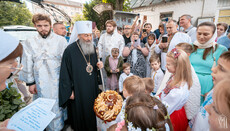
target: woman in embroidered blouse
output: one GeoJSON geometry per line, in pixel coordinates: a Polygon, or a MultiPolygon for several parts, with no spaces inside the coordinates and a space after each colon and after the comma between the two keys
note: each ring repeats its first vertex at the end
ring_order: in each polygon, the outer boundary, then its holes
{"type": "Polygon", "coordinates": [[[139,36],[138,32],[134,32],[131,37],[131,43],[129,43],[125,46],[122,55],[123,53],[123,57],[127,57],[127,62],[130,63],[131,67],[131,73],[138,76],[142,78],[146,77],[146,62],[145,57],[148,56],[149,52],[148,50],[143,43],[140,42],[139,36]]]}
{"type": "Polygon", "coordinates": [[[199,79],[201,87],[201,104],[203,103],[205,96],[213,87],[213,83],[211,73],[212,72],[211,69],[214,63],[215,65],[219,58],[219,56],[224,52],[228,50],[223,46],[216,43],[215,42],[216,34],[217,36],[216,30],[216,26],[211,22],[204,22],[197,26],[197,39],[193,44],[194,51],[191,53],[190,58],[191,63],[194,68],[197,75],[199,79]]]}

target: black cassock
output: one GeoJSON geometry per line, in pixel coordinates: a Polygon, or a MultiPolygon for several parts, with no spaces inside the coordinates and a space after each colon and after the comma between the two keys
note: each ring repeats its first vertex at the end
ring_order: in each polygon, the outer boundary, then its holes
{"type": "MultiPolygon", "coordinates": [[[[97,67],[96,65],[97,61],[97,57],[96,53],[90,55],[90,64],[93,66],[93,70],[92,75],[88,75],[90,74],[86,71],[87,64],[76,42],[74,42],[65,49],[62,60],[60,73],[59,94],[59,104],[62,108],[67,106],[68,110],[68,118],[70,121],[72,128],[76,131],[95,131],[97,130],[96,125],[96,117],[93,109],[94,101],[96,98],[99,92],[97,77],[97,67]],[[71,95],[72,91],[74,91],[74,95],[75,97],[73,101],[69,99],[71,95]]],[[[89,60],[89,56],[85,54],[85,56],[88,62],[89,60]]]]}

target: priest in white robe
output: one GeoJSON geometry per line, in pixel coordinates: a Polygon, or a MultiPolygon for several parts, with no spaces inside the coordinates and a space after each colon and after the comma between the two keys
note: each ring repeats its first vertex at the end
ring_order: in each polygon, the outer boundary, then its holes
{"type": "Polygon", "coordinates": [[[48,131],[59,131],[63,129],[64,123],[63,109],[59,107],[58,90],[59,92],[59,77],[61,62],[62,55],[67,45],[67,42],[64,37],[55,34],[51,32],[51,21],[49,17],[45,15],[41,14],[37,14],[33,16],[33,22],[39,34],[27,40],[26,41],[23,46],[23,51],[22,64],[24,67],[20,74],[19,79],[26,82],[27,86],[29,86],[29,91],[34,95],[34,100],[38,98],[48,98],[56,100],[55,104],[51,110],[57,115],[55,117],[45,130],[48,131]]]}
{"type": "MultiPolygon", "coordinates": [[[[117,28],[116,22],[112,20],[107,20],[105,24],[106,26],[106,33],[103,34],[100,38],[98,44],[99,55],[103,62],[104,63],[107,56],[112,54],[111,53],[112,48],[118,48],[120,53],[119,56],[121,56],[123,49],[125,45],[125,42],[123,36],[118,33],[116,28],[117,28]]],[[[104,69],[103,70],[103,74],[104,82],[106,81],[106,73],[104,69]]]]}

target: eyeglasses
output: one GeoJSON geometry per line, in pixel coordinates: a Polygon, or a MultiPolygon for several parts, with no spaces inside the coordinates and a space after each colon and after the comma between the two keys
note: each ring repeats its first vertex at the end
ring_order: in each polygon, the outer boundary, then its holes
{"type": "Polygon", "coordinates": [[[17,66],[19,67],[11,67],[11,69],[15,70],[13,73],[13,75],[15,75],[19,73],[23,68],[23,65],[21,63],[17,66]]]}
{"type": "Polygon", "coordinates": [[[132,29],[130,28],[123,28],[126,29],[132,29]]]}
{"type": "Polygon", "coordinates": [[[13,70],[15,71],[11,73],[13,73],[13,75],[15,75],[20,72],[23,68],[23,65],[21,63],[16,67],[4,66],[0,66],[1,69],[1,67],[4,68],[8,68],[13,70]]]}

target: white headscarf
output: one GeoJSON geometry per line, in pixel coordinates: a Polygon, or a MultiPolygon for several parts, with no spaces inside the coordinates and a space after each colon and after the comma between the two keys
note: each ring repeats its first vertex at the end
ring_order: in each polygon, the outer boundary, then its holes
{"type": "Polygon", "coordinates": [[[0,48],[1,46],[0,51],[0,61],[1,61],[13,52],[19,44],[19,40],[16,38],[5,32],[1,30],[0,31],[0,39],[1,37],[0,44],[0,48]]]}
{"type": "MultiPolygon", "coordinates": [[[[193,44],[197,46],[199,47],[197,48],[205,49],[206,48],[213,47],[213,54],[215,51],[215,46],[217,43],[216,44],[215,40],[217,36],[217,29],[216,29],[214,34],[213,35],[211,39],[209,39],[209,41],[203,44],[201,44],[196,40],[193,44]]],[[[216,65],[216,59],[213,55],[212,53],[213,60],[214,59],[212,68],[213,67],[217,66],[216,65]]]]}
{"type": "Polygon", "coordinates": [[[71,33],[70,40],[69,39],[69,44],[71,44],[76,41],[78,40],[78,34],[85,34],[92,33],[92,21],[79,21],[75,22],[73,29],[71,33]]]}
{"type": "Polygon", "coordinates": [[[216,29],[214,34],[213,34],[212,38],[207,41],[206,43],[202,44],[201,44],[196,40],[193,44],[197,46],[199,46],[197,47],[203,49],[215,46],[216,43],[215,40],[217,36],[217,29],[216,29]]]}
{"type": "Polygon", "coordinates": [[[226,30],[222,35],[217,38],[218,39],[222,37],[227,35],[228,33],[229,25],[228,25],[226,30]]]}

